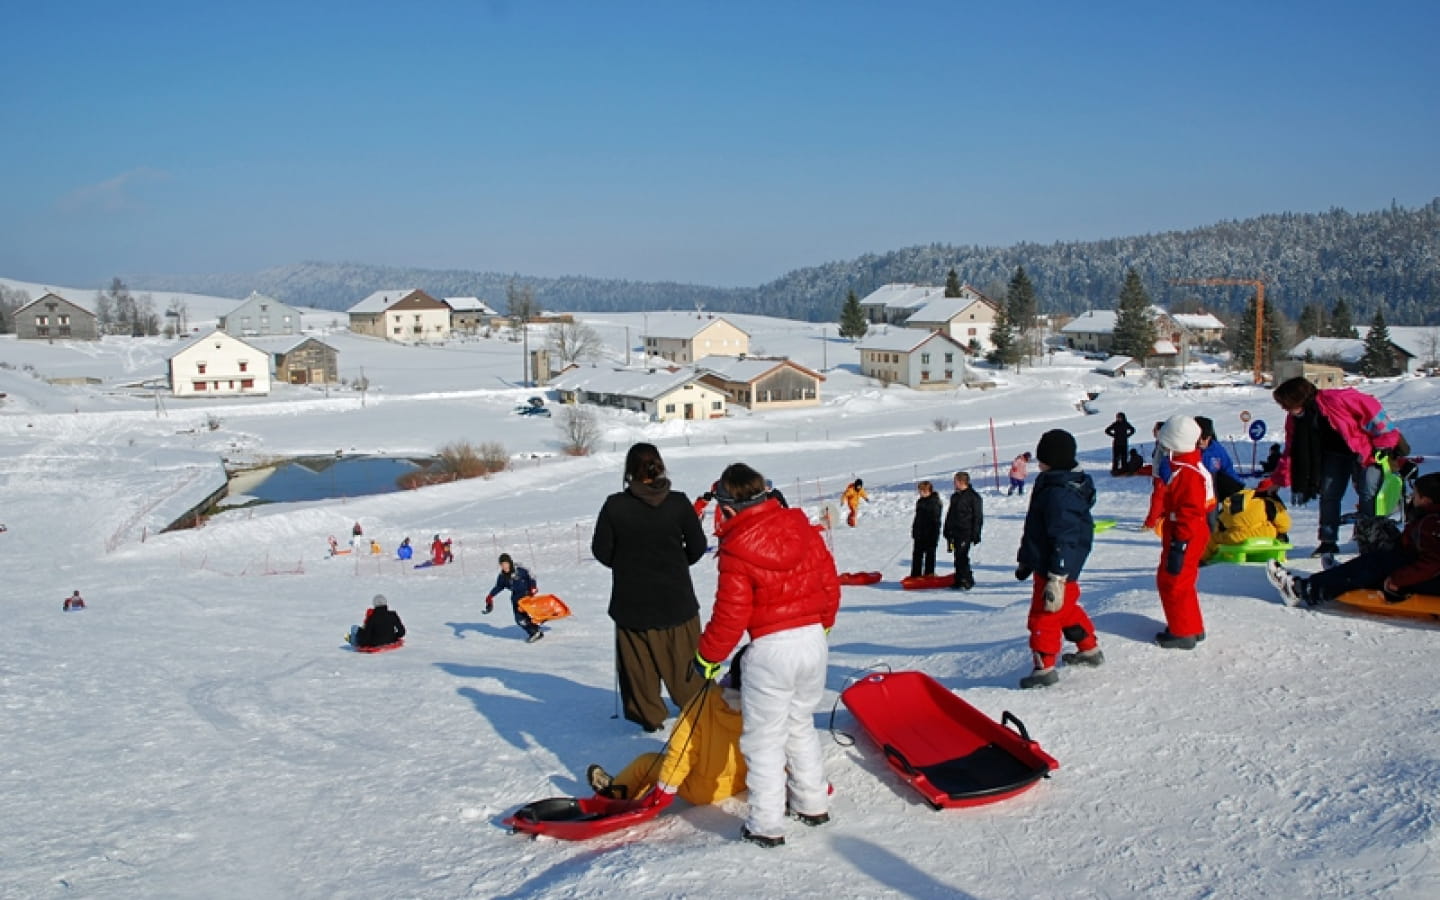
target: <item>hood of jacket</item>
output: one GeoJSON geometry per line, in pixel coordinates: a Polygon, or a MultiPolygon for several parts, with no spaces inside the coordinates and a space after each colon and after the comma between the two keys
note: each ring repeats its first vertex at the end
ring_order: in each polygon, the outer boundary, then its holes
{"type": "Polygon", "coordinates": [[[1059,470],[1053,469],[1042,473],[1036,478],[1035,489],[1038,490],[1043,487],[1055,487],[1074,492],[1087,509],[1093,507],[1097,495],[1094,481],[1081,470],[1059,470]]]}
{"type": "Polygon", "coordinates": [[[773,498],[757,506],[749,508],[722,522],[716,532],[720,540],[719,553],[728,554],[760,569],[782,571],[792,569],[805,558],[806,544],[795,539],[795,527],[808,529],[812,527],[802,510],[782,508],[773,498]]]}
{"type": "Polygon", "coordinates": [[[632,481],[627,484],[626,489],[632,496],[653,507],[659,507],[665,500],[671,492],[671,484],[668,477],[662,475],[650,482],[632,481]]]}

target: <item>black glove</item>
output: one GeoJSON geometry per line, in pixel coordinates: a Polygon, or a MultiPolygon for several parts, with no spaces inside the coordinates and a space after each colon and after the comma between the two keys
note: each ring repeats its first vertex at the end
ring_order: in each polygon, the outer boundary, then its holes
{"type": "Polygon", "coordinates": [[[981,542],[981,538],[977,533],[970,542],[973,545],[979,545],[981,542]]]}
{"type": "Polygon", "coordinates": [[[1023,565],[1019,565],[1015,571],[1016,580],[1023,581],[1031,577],[1033,570],[1023,565]]]}
{"type": "Polygon", "coordinates": [[[1384,597],[1384,601],[1388,604],[1393,604],[1402,602],[1406,599],[1406,595],[1397,591],[1393,591],[1386,589],[1382,586],[1382,592],[1384,597]]]}
{"type": "Polygon", "coordinates": [[[490,614],[493,610],[493,601],[487,598],[485,606],[483,612],[485,614],[490,614]]]}
{"type": "Polygon", "coordinates": [[[1179,575],[1182,570],[1188,545],[1188,542],[1180,541],[1171,541],[1165,557],[1165,569],[1168,574],[1179,575]]]}
{"type": "Polygon", "coordinates": [[[707,491],[702,495],[702,499],[707,502],[714,501],[714,496],[712,492],[707,491]]]}

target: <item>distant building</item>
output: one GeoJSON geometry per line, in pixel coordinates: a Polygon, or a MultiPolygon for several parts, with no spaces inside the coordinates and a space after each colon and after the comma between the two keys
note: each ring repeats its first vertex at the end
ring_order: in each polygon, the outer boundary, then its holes
{"type": "Polygon", "coordinates": [[[172,394],[177,397],[266,395],[270,390],[270,357],[265,351],[217,329],[211,333],[192,342],[169,357],[168,372],[172,394]]]}
{"type": "Polygon", "coordinates": [[[1275,386],[1296,377],[1303,377],[1320,389],[1327,389],[1343,387],[1345,382],[1345,372],[1339,367],[1309,362],[1298,359],[1283,359],[1275,363],[1272,379],[1275,386]]]}
{"type": "Polygon", "coordinates": [[[892,283],[879,287],[858,302],[869,323],[903,325],[917,309],[929,302],[944,297],[945,287],[904,283],[892,283]]]}
{"type": "Polygon", "coordinates": [[[954,339],[939,330],[926,333],[911,328],[892,328],[883,332],[867,334],[856,346],[860,354],[862,373],[888,384],[899,383],[918,390],[951,388],[964,384],[966,376],[966,350],[954,339]]]}
{"type": "MultiPolygon", "coordinates": [[[[1360,374],[1366,349],[1364,336],[1357,338],[1308,337],[1285,353],[1288,359],[1303,360],[1330,365],[1350,374],[1360,374]]],[[[1392,332],[1389,345],[1392,367],[1397,373],[1412,374],[1421,364],[1420,354],[1398,345],[1392,332]]],[[[1370,329],[1356,329],[1367,335],[1370,329]]]]}
{"type": "Polygon", "coordinates": [[[966,286],[962,286],[962,295],[968,291],[971,295],[953,298],[941,297],[928,300],[913,310],[903,323],[905,327],[927,331],[942,331],[968,349],[972,341],[982,355],[993,348],[991,334],[1000,310],[998,304],[966,286]]]}
{"type": "Polygon", "coordinates": [[[298,335],[301,331],[301,314],[297,309],[253,291],[239,306],[218,320],[219,329],[229,334],[240,337],[272,335],[298,335]]]}
{"type": "Polygon", "coordinates": [[[330,345],[315,337],[301,336],[284,337],[273,336],[252,338],[246,342],[265,352],[271,357],[274,380],[281,383],[294,384],[339,384],[338,351],[330,345]]]}
{"type": "Polygon", "coordinates": [[[350,331],[404,343],[418,343],[443,341],[450,336],[452,307],[418,289],[397,289],[373,293],[347,310],[350,331]]]}
{"type": "Polygon", "coordinates": [[[647,315],[644,345],[647,355],[656,356],[678,364],[689,364],[706,356],[741,356],[749,354],[749,334],[721,317],[671,313],[659,313],[647,315]]]}
{"type": "MultiPolygon", "coordinates": [[[[1141,362],[1145,365],[1185,366],[1190,362],[1194,348],[1223,339],[1224,324],[1210,314],[1170,314],[1152,305],[1150,312],[1157,339],[1149,354],[1141,362]]],[[[1113,310],[1090,310],[1073,318],[1059,330],[1067,348],[1081,353],[1110,355],[1113,351],[1113,338],[1118,313],[1113,310]]]]}
{"type": "Polygon", "coordinates": [[[451,309],[450,326],[452,331],[471,334],[481,331],[498,318],[499,314],[478,297],[447,297],[442,300],[451,309]]]}
{"type": "Polygon", "coordinates": [[[693,369],[621,369],[572,366],[555,377],[550,386],[564,403],[582,403],[628,410],[644,414],[654,421],[693,420],[724,417],[727,411],[725,393],[702,382],[700,373],[693,369]]]}
{"type": "Polygon", "coordinates": [[[98,319],[93,312],[52,292],[48,292],[41,297],[16,309],[13,316],[17,338],[24,340],[99,340],[98,319]]]}
{"type": "Polygon", "coordinates": [[[820,402],[820,384],[825,380],[824,376],[787,359],[731,356],[707,356],[696,362],[696,369],[702,373],[702,382],[723,392],[730,403],[756,410],[817,406],[820,402]]]}

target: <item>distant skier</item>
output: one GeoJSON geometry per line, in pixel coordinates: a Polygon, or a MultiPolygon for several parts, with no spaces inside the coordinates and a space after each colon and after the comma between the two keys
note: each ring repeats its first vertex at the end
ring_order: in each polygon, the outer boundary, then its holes
{"type": "Polygon", "coordinates": [[[376,594],[372,601],[372,607],[366,611],[363,624],[353,627],[347,641],[355,647],[376,647],[385,646],[399,642],[406,635],[406,629],[398,614],[389,609],[386,597],[382,594],[376,594]]]}
{"type": "Polygon", "coordinates": [[[544,634],[540,628],[521,607],[520,603],[524,598],[538,593],[538,585],[527,569],[516,565],[508,553],[501,553],[498,560],[500,571],[494,586],[485,599],[484,615],[493,612],[493,598],[503,590],[510,590],[512,610],[516,624],[524,630],[527,636],[527,642],[532,643],[543,638],[544,634]]]}
{"type": "Polygon", "coordinates": [[[78,590],[76,590],[68,597],[63,602],[62,611],[76,611],[86,609],[86,605],[78,590]]]}

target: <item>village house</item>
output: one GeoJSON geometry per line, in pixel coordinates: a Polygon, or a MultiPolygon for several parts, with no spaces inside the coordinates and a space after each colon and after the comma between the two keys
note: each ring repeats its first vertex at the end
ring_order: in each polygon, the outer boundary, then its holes
{"type": "Polygon", "coordinates": [[[169,357],[168,374],[172,394],[177,397],[266,395],[270,390],[270,357],[265,351],[217,329],[192,342],[169,357]]]}
{"type": "MultiPolygon", "coordinates": [[[[1170,314],[1153,305],[1150,310],[1156,337],[1152,352],[1139,362],[1147,366],[1185,366],[1190,363],[1195,349],[1213,344],[1223,338],[1224,324],[1209,314],[1170,314]]],[[[1109,356],[1113,351],[1113,339],[1117,315],[1115,310],[1091,310],[1074,317],[1059,330],[1067,348],[1084,354],[1109,356]]]]}
{"type": "Polygon", "coordinates": [[[646,316],[646,333],[644,337],[644,348],[647,356],[657,356],[676,364],[689,364],[700,358],[715,355],[741,356],[749,353],[749,335],[723,318],[680,313],[653,313],[646,316]]]}
{"type": "Polygon", "coordinates": [[[953,298],[941,296],[927,301],[915,309],[904,322],[904,327],[930,331],[942,331],[971,352],[983,354],[992,349],[991,334],[999,313],[999,306],[988,298],[966,285],[962,289],[962,296],[953,298]]]}
{"type": "Polygon", "coordinates": [[[17,338],[23,340],[99,340],[98,320],[94,313],[82,306],[50,291],[39,298],[16,309],[12,314],[17,338]]]}
{"type": "Polygon", "coordinates": [[[693,369],[621,369],[572,366],[559,374],[550,385],[563,403],[581,403],[628,410],[646,415],[653,421],[692,420],[724,417],[727,413],[725,393],[702,382],[700,373],[693,369]]]}
{"type": "MultiPolygon", "coordinates": [[[[1303,340],[1284,355],[1289,359],[1316,362],[1333,366],[1348,374],[1361,374],[1366,347],[1364,338],[1336,338],[1312,336],[1303,340]]],[[[1389,345],[1392,367],[1397,373],[1411,374],[1421,367],[1423,351],[1417,352],[1403,346],[1396,340],[1395,329],[1386,327],[1391,334],[1389,345]]],[[[1367,335],[1370,329],[1356,329],[1367,335]]]]}
{"type": "Polygon", "coordinates": [[[880,332],[871,332],[856,345],[861,357],[861,373],[887,384],[902,384],[915,389],[945,389],[962,385],[966,379],[965,348],[954,339],[939,330],[925,333],[909,328],[893,328],[880,332]]]}
{"type": "Polygon", "coordinates": [[[870,324],[887,324],[904,325],[913,313],[927,303],[944,297],[944,287],[903,283],[893,283],[880,286],[858,302],[870,324]]]}
{"type": "Polygon", "coordinates": [[[731,356],[706,356],[695,364],[705,384],[723,392],[729,402],[754,410],[779,409],[819,405],[820,401],[820,386],[824,376],[787,359],[731,356]]]}
{"type": "Polygon", "coordinates": [[[247,339],[248,344],[266,352],[271,358],[273,379],[277,382],[291,384],[313,384],[322,385],[339,383],[338,352],[334,347],[314,337],[296,335],[287,337],[281,336],[258,337],[247,339]]]}
{"type": "Polygon", "coordinates": [[[442,300],[451,310],[450,325],[451,331],[467,334],[475,334],[490,326],[499,314],[478,297],[447,297],[442,300]]]}
{"type": "Polygon", "coordinates": [[[350,331],[403,343],[439,342],[449,337],[451,329],[451,307],[418,289],[400,289],[375,292],[348,309],[350,331]]]}
{"type": "Polygon", "coordinates": [[[234,336],[245,337],[269,335],[298,335],[301,331],[301,315],[297,309],[253,291],[239,306],[218,320],[219,329],[234,336]]]}

